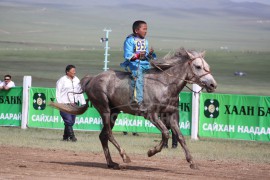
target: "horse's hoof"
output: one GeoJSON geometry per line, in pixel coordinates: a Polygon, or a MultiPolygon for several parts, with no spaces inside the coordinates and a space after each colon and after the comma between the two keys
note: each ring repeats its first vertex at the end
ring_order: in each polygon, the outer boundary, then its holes
{"type": "Polygon", "coordinates": [[[147,152],[148,157],[150,157],[154,155],[151,149],[147,152]]]}
{"type": "Polygon", "coordinates": [[[190,164],[190,168],[195,170],[199,170],[199,167],[195,164],[190,164]]]}
{"type": "Polygon", "coordinates": [[[120,168],[119,164],[115,163],[110,163],[112,164],[108,164],[108,168],[113,169],[119,170],[120,168]]]}
{"type": "Polygon", "coordinates": [[[125,160],[124,158],[124,163],[130,163],[131,162],[131,158],[130,160],[129,156],[126,156],[125,160]]]}

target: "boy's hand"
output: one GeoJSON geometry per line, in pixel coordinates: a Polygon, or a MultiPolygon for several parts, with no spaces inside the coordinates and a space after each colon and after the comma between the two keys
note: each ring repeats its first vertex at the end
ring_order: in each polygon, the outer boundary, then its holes
{"type": "Polygon", "coordinates": [[[141,60],[142,60],[146,59],[145,54],[147,53],[145,51],[141,51],[139,55],[140,55],[139,58],[141,60]]]}
{"type": "Polygon", "coordinates": [[[134,54],[134,55],[130,60],[134,61],[133,60],[139,59],[140,55],[141,54],[134,54]]]}
{"type": "Polygon", "coordinates": [[[134,55],[131,59],[131,60],[135,60],[138,59],[142,60],[146,59],[145,54],[146,54],[145,51],[141,51],[140,53],[134,54],[134,55]]]}

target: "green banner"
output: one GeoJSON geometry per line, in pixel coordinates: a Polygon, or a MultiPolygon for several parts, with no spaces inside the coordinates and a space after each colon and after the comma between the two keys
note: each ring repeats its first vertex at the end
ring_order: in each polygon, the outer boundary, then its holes
{"type": "Polygon", "coordinates": [[[23,88],[21,87],[14,87],[10,89],[6,91],[7,90],[0,90],[0,126],[21,126],[22,110],[22,96],[23,88]]]}
{"type": "MultiPolygon", "coordinates": [[[[43,88],[31,87],[30,90],[30,100],[29,112],[28,125],[29,127],[48,128],[63,128],[64,124],[62,119],[58,110],[52,108],[47,104],[51,101],[56,101],[55,92],[55,88],[43,88]]],[[[123,113],[120,113],[116,121],[113,131],[141,132],[152,133],[159,133],[159,130],[147,120],[140,116],[135,116],[123,113]]],[[[76,121],[73,129],[81,130],[85,130],[98,131],[102,129],[102,120],[99,114],[95,108],[91,104],[87,111],[83,114],[76,117],[76,121]]],[[[181,100],[180,107],[180,121],[179,125],[181,130],[184,135],[190,135],[191,123],[191,110],[192,94],[185,92],[180,94],[181,100]]]]}
{"type": "Polygon", "coordinates": [[[55,101],[55,89],[51,88],[38,88],[32,87],[31,89],[30,87],[29,98],[29,104],[28,123],[28,127],[50,128],[63,128],[63,123],[60,115],[58,110],[52,108],[47,104],[51,101],[55,101]]]}
{"type": "Polygon", "coordinates": [[[238,95],[216,94],[206,94],[202,93],[200,99],[200,110],[199,135],[202,137],[207,137],[226,138],[247,140],[268,141],[270,140],[270,96],[258,96],[238,95]]]}
{"type": "MultiPolygon", "coordinates": [[[[134,116],[129,114],[121,113],[118,117],[113,130],[116,131],[137,132],[157,133],[161,132],[148,120],[141,116],[134,116]]],[[[190,135],[191,133],[191,115],[192,117],[191,109],[192,103],[191,105],[192,99],[192,93],[188,92],[183,92],[181,93],[180,94],[180,98],[181,100],[179,104],[179,110],[180,120],[179,125],[180,129],[184,136],[185,135],[190,135]]]]}
{"type": "MultiPolygon", "coordinates": [[[[64,126],[64,123],[59,111],[59,110],[53,108],[49,106],[48,105],[50,101],[56,102],[55,92],[55,88],[43,88],[33,87],[31,88],[30,89],[29,108],[28,125],[30,127],[45,128],[61,128],[61,130],[64,126]]],[[[91,107],[82,115],[80,115],[76,117],[76,122],[74,126],[74,129],[81,130],[100,130],[102,126],[102,121],[100,117],[98,112],[92,107],[91,107]]]]}

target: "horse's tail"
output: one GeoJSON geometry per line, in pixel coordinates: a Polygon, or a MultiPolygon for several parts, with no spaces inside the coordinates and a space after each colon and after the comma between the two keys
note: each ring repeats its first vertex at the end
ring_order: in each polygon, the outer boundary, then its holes
{"type": "Polygon", "coordinates": [[[66,104],[54,102],[50,102],[50,104],[49,105],[55,108],[60,110],[61,111],[72,114],[77,115],[83,114],[88,108],[88,104],[89,100],[87,98],[86,102],[87,103],[81,106],[78,106],[74,104],[66,104]]]}
{"type": "MultiPolygon", "coordinates": [[[[66,104],[54,102],[50,102],[50,104],[48,104],[54,108],[59,109],[61,111],[72,114],[77,115],[83,114],[88,108],[89,99],[87,99],[86,102],[86,104],[81,106],[78,106],[74,104],[66,104]]],[[[81,86],[81,92],[76,93],[72,92],[74,94],[81,94],[85,92],[88,85],[92,79],[94,77],[92,77],[88,75],[84,77],[83,77],[80,82],[81,86]]]]}

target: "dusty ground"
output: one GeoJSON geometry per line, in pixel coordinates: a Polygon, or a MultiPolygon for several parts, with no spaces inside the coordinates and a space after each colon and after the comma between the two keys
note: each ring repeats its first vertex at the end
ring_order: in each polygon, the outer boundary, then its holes
{"type": "Polygon", "coordinates": [[[93,154],[95,153],[77,153],[70,151],[37,149],[33,148],[23,148],[8,146],[0,146],[0,179],[83,179],[201,179],[261,179],[270,179],[270,164],[259,164],[244,162],[232,162],[210,161],[198,161],[197,163],[199,166],[200,170],[194,170],[190,169],[187,162],[183,159],[178,159],[162,158],[158,156],[149,158],[145,156],[130,155],[132,162],[126,165],[122,163],[118,154],[113,155],[113,160],[124,166],[122,170],[116,170],[108,169],[105,163],[105,159],[103,153],[93,154]]]}

